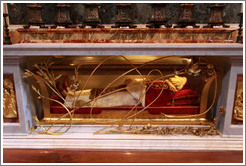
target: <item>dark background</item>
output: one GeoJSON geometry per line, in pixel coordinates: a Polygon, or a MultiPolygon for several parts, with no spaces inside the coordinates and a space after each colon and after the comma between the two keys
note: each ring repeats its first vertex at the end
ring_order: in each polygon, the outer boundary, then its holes
{"type": "MultiPolygon", "coordinates": [[[[12,3],[8,4],[8,8],[10,21],[10,24],[26,24],[28,19],[28,14],[29,8],[27,7],[28,3],[12,3]]],[[[151,15],[151,8],[150,4],[146,3],[133,3],[131,16],[134,21],[134,23],[139,24],[146,24],[149,19],[151,15]]],[[[114,24],[115,19],[116,15],[116,8],[115,3],[101,3],[99,10],[99,16],[103,24],[114,24]]],[[[239,23],[239,18],[238,14],[241,8],[239,3],[236,4],[230,3],[225,4],[224,12],[223,14],[225,23],[239,23]]],[[[211,3],[197,3],[195,7],[195,17],[198,23],[207,23],[209,19],[210,15],[210,7],[211,3]]],[[[42,8],[43,20],[45,24],[53,24],[56,16],[55,3],[42,3],[42,8]]],[[[77,24],[82,23],[84,12],[84,7],[82,3],[71,3],[70,16],[72,21],[77,24]]],[[[177,22],[179,16],[180,8],[178,3],[168,3],[165,8],[166,16],[170,19],[169,22],[173,24],[177,22]]]]}

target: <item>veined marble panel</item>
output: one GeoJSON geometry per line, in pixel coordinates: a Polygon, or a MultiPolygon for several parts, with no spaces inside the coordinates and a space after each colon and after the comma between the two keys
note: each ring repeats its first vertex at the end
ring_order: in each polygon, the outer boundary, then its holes
{"type": "Polygon", "coordinates": [[[16,29],[20,34],[20,38],[18,43],[235,43],[237,33],[235,28],[228,28],[230,29],[222,28],[161,28],[157,29],[153,28],[91,28],[77,29],[79,28],[71,29],[60,28],[54,29],[41,29],[34,28],[30,29],[16,29]]]}

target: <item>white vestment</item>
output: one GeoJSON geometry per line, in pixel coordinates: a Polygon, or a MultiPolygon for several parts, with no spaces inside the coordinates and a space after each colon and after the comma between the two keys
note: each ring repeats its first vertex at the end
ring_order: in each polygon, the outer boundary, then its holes
{"type": "MultiPolygon", "coordinates": [[[[91,93],[91,89],[90,89],[79,91],[74,92],[69,90],[66,96],[64,104],[68,107],[73,107],[73,104],[78,103],[79,103],[83,106],[91,107],[104,107],[125,106],[133,106],[137,104],[141,104],[144,108],[145,104],[145,99],[146,85],[144,85],[143,81],[139,81],[133,80],[126,87],[126,89],[121,91],[112,93],[108,95],[101,97],[100,96],[96,99],[91,100],[90,97],[91,93]],[[83,105],[83,103],[87,103],[85,104],[83,105]]],[[[169,86],[169,88],[175,92],[183,88],[187,81],[187,77],[173,76],[163,82],[166,82],[169,86]]]]}

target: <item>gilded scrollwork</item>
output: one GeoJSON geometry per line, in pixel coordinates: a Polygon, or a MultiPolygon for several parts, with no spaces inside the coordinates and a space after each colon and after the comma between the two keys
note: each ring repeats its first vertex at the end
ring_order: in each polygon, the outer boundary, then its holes
{"type": "Polygon", "coordinates": [[[237,94],[235,102],[235,106],[233,111],[234,115],[233,113],[233,118],[239,121],[243,121],[243,92],[239,93],[241,94],[237,94]]]}
{"type": "Polygon", "coordinates": [[[8,77],[5,77],[3,80],[3,114],[4,118],[17,118],[18,115],[17,114],[16,95],[15,97],[14,85],[13,81],[8,77]]]}
{"type": "Polygon", "coordinates": [[[204,136],[209,135],[218,135],[219,133],[217,129],[214,124],[211,125],[207,127],[195,127],[191,126],[179,127],[168,127],[170,126],[163,127],[157,126],[153,126],[150,124],[149,124],[142,127],[135,126],[135,127],[124,130],[117,128],[109,131],[96,133],[94,134],[105,134],[112,133],[131,134],[143,134],[162,135],[181,135],[179,134],[186,135],[204,136]]]}
{"type": "Polygon", "coordinates": [[[235,123],[240,122],[240,124],[243,120],[243,75],[238,75],[237,78],[236,92],[234,101],[234,105],[232,119],[233,121],[231,122],[235,123]]]}

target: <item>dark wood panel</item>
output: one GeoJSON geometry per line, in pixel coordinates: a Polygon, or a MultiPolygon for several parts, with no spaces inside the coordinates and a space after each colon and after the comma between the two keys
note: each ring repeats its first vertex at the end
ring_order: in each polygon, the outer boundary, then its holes
{"type": "Polygon", "coordinates": [[[243,152],[241,151],[204,151],[92,151],[70,150],[55,150],[23,149],[3,149],[3,162],[6,163],[243,163],[243,152]]]}

